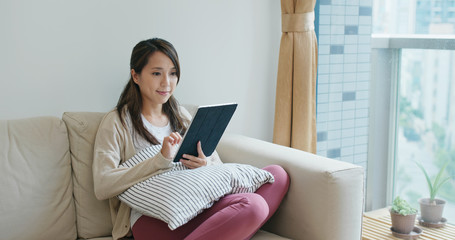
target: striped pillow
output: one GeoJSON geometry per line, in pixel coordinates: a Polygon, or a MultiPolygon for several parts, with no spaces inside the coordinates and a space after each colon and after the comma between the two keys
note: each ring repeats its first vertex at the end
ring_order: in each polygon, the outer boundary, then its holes
{"type": "MultiPolygon", "coordinates": [[[[238,193],[253,192],[265,183],[274,182],[273,175],[266,171],[249,165],[239,164],[232,164],[214,165],[202,167],[195,169],[189,169],[180,163],[173,163],[174,165],[169,171],[156,175],[144,181],[134,185],[118,196],[120,200],[141,213],[161,220],[167,223],[169,228],[173,230],[186,223],[204,210],[212,206],[212,204],[226,194],[238,193]]],[[[153,156],[159,152],[160,146],[154,146],[143,150],[121,165],[124,167],[132,167],[138,163],[153,156]]]]}

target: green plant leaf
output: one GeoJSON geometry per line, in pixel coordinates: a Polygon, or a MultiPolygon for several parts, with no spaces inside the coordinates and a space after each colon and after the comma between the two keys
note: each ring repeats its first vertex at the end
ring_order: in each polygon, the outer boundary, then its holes
{"type": "Polygon", "coordinates": [[[434,182],[433,186],[436,186],[439,182],[443,174],[445,169],[447,166],[449,162],[447,161],[440,170],[434,182]]]}
{"type": "Polygon", "coordinates": [[[417,209],[413,208],[406,200],[402,199],[398,196],[394,199],[392,206],[392,212],[403,215],[403,216],[410,215],[417,213],[417,209]]]}
{"type": "Polygon", "coordinates": [[[430,199],[432,200],[434,199],[433,192],[434,192],[433,190],[433,186],[430,178],[426,171],[421,162],[414,161],[420,169],[421,169],[425,176],[428,186],[430,194],[430,199]]]}
{"type": "Polygon", "coordinates": [[[441,186],[451,179],[452,178],[448,177],[439,182],[439,184],[435,186],[435,190],[434,190],[436,194],[438,192],[441,186]]]}
{"type": "Polygon", "coordinates": [[[451,179],[451,177],[447,177],[443,179],[442,178],[443,175],[445,170],[449,163],[449,161],[447,161],[439,171],[434,181],[435,182],[432,182],[423,165],[421,162],[414,161],[424,174],[429,188],[430,194],[430,201],[434,201],[435,198],[441,186],[451,179]]]}

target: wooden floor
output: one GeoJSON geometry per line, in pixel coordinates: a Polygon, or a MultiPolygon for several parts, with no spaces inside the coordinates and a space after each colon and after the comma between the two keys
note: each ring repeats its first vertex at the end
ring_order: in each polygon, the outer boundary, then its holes
{"type": "MultiPolygon", "coordinates": [[[[366,240],[395,239],[400,239],[393,236],[391,230],[390,231],[391,225],[390,215],[387,209],[381,209],[374,211],[365,213],[363,219],[362,235],[362,239],[366,240]]],[[[455,225],[446,224],[443,228],[429,228],[419,225],[416,220],[416,226],[422,229],[423,231],[419,238],[424,240],[428,239],[435,240],[455,240],[455,225]]]]}

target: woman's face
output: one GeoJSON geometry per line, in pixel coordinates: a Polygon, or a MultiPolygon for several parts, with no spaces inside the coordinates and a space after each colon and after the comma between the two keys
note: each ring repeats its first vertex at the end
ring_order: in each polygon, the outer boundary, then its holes
{"type": "Polygon", "coordinates": [[[177,76],[177,71],[173,63],[169,57],[160,51],[157,51],[150,56],[147,64],[138,75],[132,68],[131,72],[134,82],[139,86],[142,97],[143,103],[152,106],[161,105],[167,102],[170,97],[173,93],[177,84],[178,77],[177,76]]]}

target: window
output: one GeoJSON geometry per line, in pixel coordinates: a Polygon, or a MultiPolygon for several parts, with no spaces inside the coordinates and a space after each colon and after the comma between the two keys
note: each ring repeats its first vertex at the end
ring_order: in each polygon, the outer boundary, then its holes
{"type": "Polygon", "coordinates": [[[433,6],[439,8],[442,6],[442,1],[436,0],[435,0],[433,6]]]}
{"type": "MultiPolygon", "coordinates": [[[[368,168],[372,170],[368,172],[367,201],[367,210],[390,205],[393,198],[399,194],[414,206],[418,207],[417,199],[429,195],[424,176],[414,161],[421,161],[432,177],[447,159],[450,163],[446,170],[447,175],[455,175],[455,26],[455,19],[452,17],[455,13],[453,0],[425,1],[421,0],[412,1],[374,0],[373,16],[372,61],[371,104],[368,168]]],[[[455,180],[443,186],[437,197],[447,200],[444,215],[453,224],[455,217],[455,180]]]]}
{"type": "MultiPolygon", "coordinates": [[[[453,68],[455,64],[455,51],[439,50],[403,49],[401,53],[398,87],[398,99],[396,108],[397,112],[396,116],[397,126],[395,134],[395,159],[393,191],[394,196],[400,195],[416,206],[419,198],[428,197],[429,193],[423,173],[418,168],[414,161],[422,162],[430,175],[436,175],[445,162],[451,160],[447,168],[447,175],[455,175],[455,72],[453,68]]],[[[447,200],[444,213],[447,219],[455,219],[455,189],[450,183],[443,186],[437,197],[447,200]]]]}

